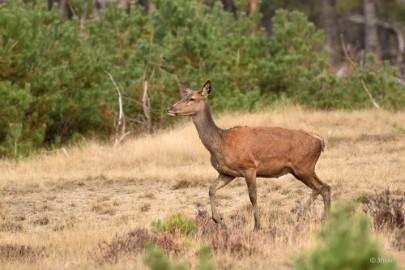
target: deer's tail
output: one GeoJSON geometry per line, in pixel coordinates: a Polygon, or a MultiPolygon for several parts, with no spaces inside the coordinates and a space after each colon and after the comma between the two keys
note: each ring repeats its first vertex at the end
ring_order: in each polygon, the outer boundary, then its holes
{"type": "Polygon", "coordinates": [[[324,151],[326,146],[325,144],[325,140],[319,135],[315,133],[309,132],[310,135],[315,138],[319,140],[321,144],[321,151],[324,151]]]}

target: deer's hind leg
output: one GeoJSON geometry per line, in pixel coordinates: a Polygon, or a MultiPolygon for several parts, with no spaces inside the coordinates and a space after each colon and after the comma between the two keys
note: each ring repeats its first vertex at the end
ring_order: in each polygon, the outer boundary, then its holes
{"type": "Polygon", "coordinates": [[[250,170],[245,172],[244,172],[243,176],[244,175],[248,189],[249,198],[251,202],[253,210],[254,216],[255,225],[254,230],[260,230],[261,226],[260,220],[260,216],[257,204],[257,197],[256,176],[256,170],[250,170]]]}
{"type": "Polygon", "coordinates": [[[228,184],[233,180],[236,178],[234,177],[221,174],[220,173],[218,177],[211,185],[209,191],[210,201],[212,213],[212,217],[215,222],[217,223],[221,223],[221,221],[216,209],[215,199],[215,195],[216,191],[222,188],[228,184]]]}
{"type": "Polygon", "coordinates": [[[307,186],[312,189],[312,193],[307,201],[305,206],[306,210],[311,206],[314,201],[315,201],[319,194],[322,196],[324,204],[324,216],[329,211],[331,203],[330,192],[331,194],[331,187],[325,183],[321,181],[314,171],[313,171],[306,173],[298,172],[294,172],[293,175],[307,186]]]}

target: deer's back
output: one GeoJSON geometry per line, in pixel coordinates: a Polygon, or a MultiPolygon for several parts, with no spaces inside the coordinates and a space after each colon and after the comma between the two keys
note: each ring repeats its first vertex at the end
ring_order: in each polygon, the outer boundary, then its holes
{"type": "Polygon", "coordinates": [[[298,166],[315,166],[318,159],[323,148],[323,140],[317,135],[300,130],[296,130],[274,127],[236,127],[226,131],[223,142],[222,150],[225,163],[233,169],[238,170],[255,169],[258,176],[268,177],[272,177],[284,174],[289,172],[298,166]]]}

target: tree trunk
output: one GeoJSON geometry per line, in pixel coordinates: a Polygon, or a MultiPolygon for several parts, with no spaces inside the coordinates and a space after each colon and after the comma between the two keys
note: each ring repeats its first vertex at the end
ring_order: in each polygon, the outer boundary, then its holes
{"type": "Polygon", "coordinates": [[[340,43],[340,33],[338,21],[338,15],[335,6],[335,0],[324,0],[322,9],[323,23],[325,31],[325,46],[327,51],[328,51],[330,62],[332,66],[336,67],[340,64],[341,60],[342,50],[340,43]]]}
{"type": "Polygon", "coordinates": [[[250,0],[249,3],[250,10],[250,14],[252,14],[256,11],[257,7],[257,0],[250,0]]]}
{"type": "Polygon", "coordinates": [[[233,1],[234,0],[221,0],[221,1],[223,5],[225,10],[229,12],[232,12],[235,18],[237,18],[237,10],[235,5],[233,1]]]}
{"type": "MultiPolygon", "coordinates": [[[[54,0],[48,0],[48,10],[51,10],[53,6],[54,2],[54,0]]],[[[0,2],[2,2],[1,0],[0,2]]]]}
{"type": "Polygon", "coordinates": [[[365,50],[366,54],[369,53],[374,53],[377,57],[379,60],[380,56],[380,52],[378,39],[377,28],[377,19],[375,9],[375,5],[373,1],[371,0],[363,0],[363,9],[365,20],[365,50]]]}
{"type": "Polygon", "coordinates": [[[69,4],[68,4],[66,0],[60,0],[58,1],[59,7],[59,15],[63,17],[68,19],[72,19],[73,15],[73,12],[69,4]]]}

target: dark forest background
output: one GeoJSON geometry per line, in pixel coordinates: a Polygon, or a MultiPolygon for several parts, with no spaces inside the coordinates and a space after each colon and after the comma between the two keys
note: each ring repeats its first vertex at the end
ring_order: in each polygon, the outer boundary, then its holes
{"type": "Polygon", "coordinates": [[[282,104],[295,104],[318,109],[357,109],[374,108],[396,111],[405,109],[405,62],[404,58],[405,0],[311,0],[307,1],[289,0],[204,0],[152,0],[132,1],[82,0],[14,1],[0,0],[0,155],[15,157],[28,155],[44,148],[53,149],[90,138],[119,141],[127,135],[150,133],[170,125],[176,120],[166,116],[165,109],[180,97],[177,84],[181,83],[197,89],[209,78],[214,85],[210,103],[215,112],[242,110],[257,110],[276,107],[282,104]]]}

